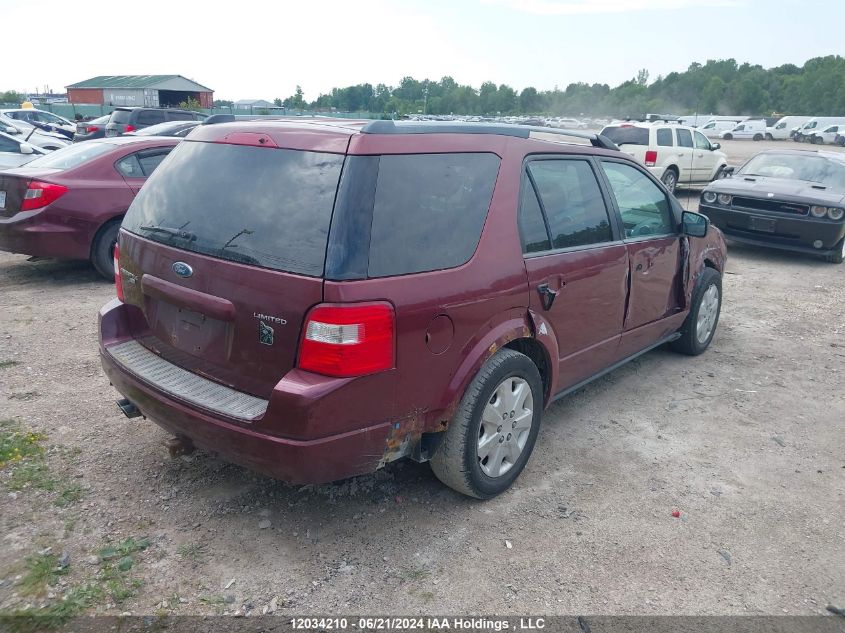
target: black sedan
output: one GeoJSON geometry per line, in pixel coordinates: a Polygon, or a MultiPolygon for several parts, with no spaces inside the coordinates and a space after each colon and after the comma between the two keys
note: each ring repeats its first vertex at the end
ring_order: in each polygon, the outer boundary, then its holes
{"type": "Polygon", "coordinates": [[[755,155],[731,177],[713,182],[704,189],[700,201],[700,211],[731,240],[821,256],[834,263],[842,263],[845,256],[845,154],[810,150],[771,150],[755,155]]]}

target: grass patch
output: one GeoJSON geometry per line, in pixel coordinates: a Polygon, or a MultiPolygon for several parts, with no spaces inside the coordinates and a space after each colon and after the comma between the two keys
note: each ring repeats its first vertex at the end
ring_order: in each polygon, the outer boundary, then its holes
{"type": "Polygon", "coordinates": [[[24,595],[37,595],[42,593],[48,585],[54,585],[59,577],[68,573],[68,567],[59,567],[57,558],[53,553],[30,556],[25,559],[26,572],[19,583],[19,592],[24,595]]]}
{"type": "Polygon", "coordinates": [[[57,486],[57,481],[52,475],[48,467],[43,461],[43,457],[37,457],[32,460],[21,463],[14,466],[12,474],[8,482],[8,488],[14,491],[18,491],[30,488],[42,490],[49,492],[55,491],[57,486]]]}
{"type": "Polygon", "coordinates": [[[205,544],[199,543],[182,544],[178,549],[177,552],[179,556],[182,560],[196,564],[202,563],[205,559],[207,552],[205,544]]]}
{"type": "Polygon", "coordinates": [[[4,361],[0,361],[0,369],[4,369],[19,365],[20,363],[19,361],[11,360],[2,360],[4,361]]]}
{"type": "Polygon", "coordinates": [[[81,500],[83,492],[81,487],[77,484],[71,484],[63,487],[59,494],[54,502],[59,507],[67,507],[81,500]]]}
{"type": "Polygon", "coordinates": [[[47,439],[45,435],[24,430],[15,420],[1,420],[0,425],[0,469],[4,468],[9,465],[13,465],[23,461],[43,457],[44,453],[42,442],[47,439]]]}
{"type": "Polygon", "coordinates": [[[423,580],[430,575],[430,571],[420,564],[412,567],[404,567],[398,571],[398,578],[403,582],[415,582],[423,580]]]}

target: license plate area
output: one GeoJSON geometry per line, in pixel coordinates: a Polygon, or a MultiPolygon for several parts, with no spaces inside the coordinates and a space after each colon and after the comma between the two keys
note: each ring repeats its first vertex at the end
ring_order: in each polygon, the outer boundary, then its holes
{"type": "Polygon", "coordinates": [[[750,216],[748,225],[749,229],[755,231],[769,233],[775,233],[776,229],[776,220],[772,218],[754,216],[750,216]]]}
{"type": "Polygon", "coordinates": [[[173,348],[215,363],[223,363],[228,360],[230,351],[230,329],[227,323],[167,302],[146,297],[146,309],[149,326],[153,334],[173,348]]]}

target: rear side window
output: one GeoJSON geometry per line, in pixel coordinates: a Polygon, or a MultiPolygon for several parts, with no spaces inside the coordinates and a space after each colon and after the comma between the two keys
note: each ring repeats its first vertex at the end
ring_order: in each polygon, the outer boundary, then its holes
{"type": "Polygon", "coordinates": [[[672,147],[674,144],[673,139],[672,130],[667,128],[661,128],[656,131],[656,140],[658,146],[672,147]]]}
{"type": "Polygon", "coordinates": [[[545,221],[533,186],[528,179],[523,187],[519,212],[519,228],[524,254],[546,251],[550,250],[551,246],[545,221]]]}
{"type": "Polygon", "coordinates": [[[168,120],[173,121],[195,120],[195,115],[191,114],[193,113],[175,111],[168,111],[168,120]]]}
{"type": "Polygon", "coordinates": [[[322,276],[333,205],[344,157],[336,154],[185,141],[172,151],[165,168],[156,170],[135,199],[124,219],[123,228],[151,240],[219,258],[310,276],[322,276]]]}
{"type": "Polygon", "coordinates": [[[690,131],[685,129],[678,129],[677,132],[678,142],[678,146],[683,147],[692,148],[693,144],[692,135],[690,131]]]}
{"type": "Polygon", "coordinates": [[[163,111],[151,110],[143,110],[138,113],[137,120],[138,124],[147,126],[165,122],[165,115],[163,111]]]}
{"type": "Polygon", "coordinates": [[[30,162],[25,166],[63,170],[72,169],[96,157],[113,150],[115,146],[108,143],[102,143],[95,140],[71,145],[57,150],[30,162]]]}
{"type": "Polygon", "coordinates": [[[131,117],[131,111],[127,110],[114,110],[111,116],[110,121],[112,123],[121,124],[125,124],[129,122],[131,117]]]}
{"type": "Polygon", "coordinates": [[[529,172],[538,192],[540,201],[551,233],[552,247],[556,249],[587,245],[611,241],[612,237],[607,210],[596,178],[588,162],[581,160],[543,160],[530,163],[529,172]]]}
{"type": "Polygon", "coordinates": [[[608,126],[602,131],[602,135],[608,138],[618,146],[625,145],[649,145],[649,129],[640,127],[628,126],[608,126]]]}
{"type": "Polygon", "coordinates": [[[380,157],[373,207],[368,272],[369,277],[381,277],[444,269],[458,266],[469,260],[477,246],[491,200],[500,162],[496,155],[485,153],[455,153],[445,154],[385,155],[380,157]]]}

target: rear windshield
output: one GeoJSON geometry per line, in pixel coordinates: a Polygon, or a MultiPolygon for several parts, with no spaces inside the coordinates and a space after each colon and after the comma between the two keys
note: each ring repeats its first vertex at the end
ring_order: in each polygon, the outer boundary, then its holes
{"type": "Polygon", "coordinates": [[[26,164],[25,167],[47,168],[61,170],[66,170],[74,168],[96,157],[113,150],[115,146],[106,142],[89,141],[84,143],[78,143],[61,148],[26,164]]]}
{"type": "Polygon", "coordinates": [[[114,110],[111,115],[110,122],[120,124],[124,124],[129,122],[131,117],[131,111],[125,110],[114,110]]]}
{"type": "Polygon", "coordinates": [[[334,154],[186,141],[177,146],[160,169],[155,171],[133,202],[123,222],[123,228],[146,238],[179,248],[221,258],[304,275],[319,276],[323,273],[328,234],[334,200],[344,156],[334,154]]]}
{"type": "Polygon", "coordinates": [[[626,144],[649,146],[649,129],[645,128],[629,126],[611,126],[603,129],[602,135],[608,138],[618,146],[626,144]]]}

